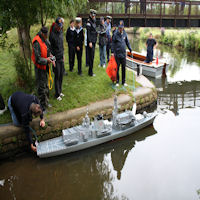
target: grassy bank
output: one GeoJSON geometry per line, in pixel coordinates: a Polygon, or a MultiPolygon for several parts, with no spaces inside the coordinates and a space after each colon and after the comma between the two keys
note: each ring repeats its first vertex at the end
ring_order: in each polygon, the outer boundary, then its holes
{"type": "MultiPolygon", "coordinates": [[[[98,67],[99,61],[99,50],[97,45],[96,49],[94,65],[94,72],[96,75],[96,77],[90,77],[87,75],[88,69],[85,65],[85,50],[83,53],[83,61],[82,66],[83,72],[83,76],[79,76],[77,73],[77,60],[75,63],[74,72],[69,72],[68,55],[68,49],[64,38],[65,50],[65,68],[69,76],[64,76],[63,85],[63,92],[65,96],[61,102],[59,102],[54,98],[55,93],[54,86],[50,93],[50,104],[52,104],[52,108],[49,109],[48,115],[54,113],[63,111],[87,105],[92,102],[93,102],[111,97],[115,92],[111,85],[111,81],[107,75],[105,69],[98,67]]],[[[16,83],[16,72],[14,66],[14,61],[13,54],[6,49],[0,49],[0,60],[1,58],[0,67],[0,92],[5,100],[6,104],[9,97],[13,92],[18,91],[23,91],[27,92],[27,89],[18,87],[16,83]]],[[[17,50],[18,46],[16,38],[17,38],[17,33],[16,29],[12,29],[8,35],[8,47],[10,44],[14,44],[14,49],[17,50]]],[[[7,123],[11,121],[9,110],[4,115],[0,116],[0,124],[7,123]]],[[[31,38],[37,33],[40,28],[40,25],[35,25],[31,30],[31,38]]],[[[133,84],[132,79],[132,72],[127,71],[126,73],[127,77],[127,83],[131,85],[133,84]]],[[[127,91],[121,90],[118,92],[123,93],[130,92],[129,88],[127,91]]],[[[66,21],[64,29],[65,31],[67,28],[68,24],[66,21]]],[[[32,93],[37,95],[35,88],[32,93]]],[[[48,25],[50,28],[51,21],[49,21],[48,25]]],[[[34,77],[34,69],[33,72],[34,77]]],[[[136,86],[138,85],[136,82],[136,86]]],[[[121,71],[120,76],[121,78],[121,71]]]]}
{"type": "Polygon", "coordinates": [[[151,32],[158,42],[163,44],[168,45],[175,47],[179,47],[184,49],[187,50],[199,52],[200,50],[200,30],[198,29],[165,29],[164,34],[163,36],[161,33],[161,29],[159,28],[140,28],[136,31],[140,34],[140,38],[144,40],[146,40],[147,39],[150,32],[151,32]]]}

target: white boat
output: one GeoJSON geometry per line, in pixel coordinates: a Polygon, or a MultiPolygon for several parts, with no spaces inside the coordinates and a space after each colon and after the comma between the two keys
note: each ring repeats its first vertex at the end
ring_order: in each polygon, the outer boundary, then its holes
{"type": "Polygon", "coordinates": [[[134,70],[137,71],[138,75],[142,74],[146,76],[157,78],[161,77],[164,73],[165,75],[168,70],[169,65],[163,60],[161,59],[158,60],[158,63],[156,63],[156,61],[155,57],[151,63],[147,63],[145,62],[146,56],[140,53],[133,51],[132,50],[132,54],[127,50],[126,62],[126,66],[129,68],[134,70]]]}
{"type": "Polygon", "coordinates": [[[113,118],[112,121],[104,120],[102,115],[95,117],[94,121],[90,123],[90,119],[87,113],[81,125],[66,129],[62,131],[62,136],[41,142],[37,144],[37,155],[41,158],[56,156],[86,149],[109,141],[114,140],[118,138],[126,136],[135,132],[153,123],[153,121],[157,114],[155,113],[151,113],[135,114],[135,106],[132,111],[126,111],[122,113],[118,113],[117,97],[115,97],[114,100],[113,118]]]}

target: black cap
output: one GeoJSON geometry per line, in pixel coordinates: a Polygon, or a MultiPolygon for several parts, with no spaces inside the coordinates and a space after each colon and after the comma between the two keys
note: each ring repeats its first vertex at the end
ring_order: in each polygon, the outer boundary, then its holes
{"type": "Polygon", "coordinates": [[[41,32],[44,34],[47,34],[48,32],[48,28],[44,26],[41,28],[41,32]]]}

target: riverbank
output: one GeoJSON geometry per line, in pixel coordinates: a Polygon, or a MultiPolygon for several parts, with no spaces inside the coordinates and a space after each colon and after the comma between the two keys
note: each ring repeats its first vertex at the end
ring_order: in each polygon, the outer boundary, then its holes
{"type": "Polygon", "coordinates": [[[186,50],[199,52],[200,50],[200,30],[195,28],[187,29],[163,29],[163,35],[160,28],[140,28],[136,30],[134,30],[132,28],[132,33],[135,32],[139,34],[140,39],[145,40],[148,38],[149,33],[152,33],[154,38],[158,41],[158,43],[164,44],[167,45],[174,47],[181,48],[186,50]]]}
{"type": "MultiPolygon", "coordinates": [[[[46,118],[46,127],[43,129],[39,127],[39,119],[35,119],[31,124],[32,128],[37,131],[37,138],[41,141],[56,137],[61,135],[61,130],[67,128],[74,126],[81,123],[84,116],[85,116],[87,107],[89,111],[89,115],[92,119],[96,114],[103,114],[105,119],[107,118],[111,118],[112,114],[113,102],[113,97],[100,101],[94,103],[90,103],[89,105],[74,109],[49,115],[46,118]]],[[[136,80],[140,85],[133,94],[119,94],[118,98],[118,102],[120,106],[120,112],[121,112],[127,109],[131,109],[134,101],[134,95],[137,106],[137,112],[141,111],[149,106],[156,104],[157,97],[157,93],[154,86],[148,79],[143,76],[139,76],[136,80]]],[[[16,127],[12,125],[5,126],[1,126],[0,131],[0,159],[8,157],[12,155],[15,155],[28,149],[28,145],[25,134],[24,135],[23,129],[16,127]]]]}

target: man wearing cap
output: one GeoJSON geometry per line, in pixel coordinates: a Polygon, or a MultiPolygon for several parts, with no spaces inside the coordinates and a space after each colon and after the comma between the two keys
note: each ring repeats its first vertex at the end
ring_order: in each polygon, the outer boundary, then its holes
{"type": "Polygon", "coordinates": [[[112,41],[112,45],[111,49],[112,55],[114,52],[115,59],[117,63],[117,83],[116,85],[118,88],[119,84],[119,69],[121,63],[122,69],[122,85],[127,86],[126,81],[126,70],[125,72],[126,66],[126,45],[131,53],[132,50],[127,36],[127,35],[124,29],[124,22],[121,20],[118,27],[118,30],[116,30],[113,36],[112,41]]]}
{"type": "Polygon", "coordinates": [[[90,9],[90,15],[86,25],[87,33],[87,42],[88,54],[89,66],[88,75],[91,76],[95,76],[95,74],[93,74],[93,67],[95,51],[95,47],[97,39],[96,22],[96,11],[92,9],[90,9]]]}
{"type": "Polygon", "coordinates": [[[64,96],[64,95],[62,92],[62,84],[64,72],[65,71],[64,66],[64,56],[63,37],[63,30],[62,32],[63,25],[60,17],[58,17],[55,22],[55,26],[52,28],[52,32],[50,33],[49,40],[51,44],[51,51],[52,53],[56,58],[55,64],[56,62],[55,68],[53,68],[54,74],[55,74],[54,78],[55,90],[55,96],[58,101],[61,101],[64,96]]]}
{"type": "Polygon", "coordinates": [[[55,65],[55,62],[51,60],[52,54],[51,56],[50,49],[50,45],[48,41],[47,40],[48,28],[46,27],[42,27],[39,33],[33,38],[32,45],[33,46],[32,51],[32,60],[35,66],[35,71],[37,87],[38,97],[40,101],[40,103],[44,110],[48,107],[49,93],[48,83],[47,72],[48,64],[53,63],[51,64],[55,65]]]}
{"type": "Polygon", "coordinates": [[[104,18],[102,16],[100,19],[100,24],[98,34],[99,32],[99,47],[100,59],[100,63],[99,67],[101,67],[105,68],[106,60],[106,27],[104,22],[104,18]]]}
{"type": "Polygon", "coordinates": [[[106,18],[106,22],[105,23],[106,29],[107,43],[106,47],[107,57],[107,62],[109,62],[110,53],[111,45],[111,21],[112,17],[111,16],[107,16],[106,18]]]}
{"type": "Polygon", "coordinates": [[[82,56],[83,48],[84,38],[84,34],[82,26],[81,27],[82,19],[80,17],[76,17],[78,18],[75,18],[76,23],[75,34],[74,40],[75,46],[75,51],[77,56],[78,64],[78,75],[82,76],[82,56]]]}

